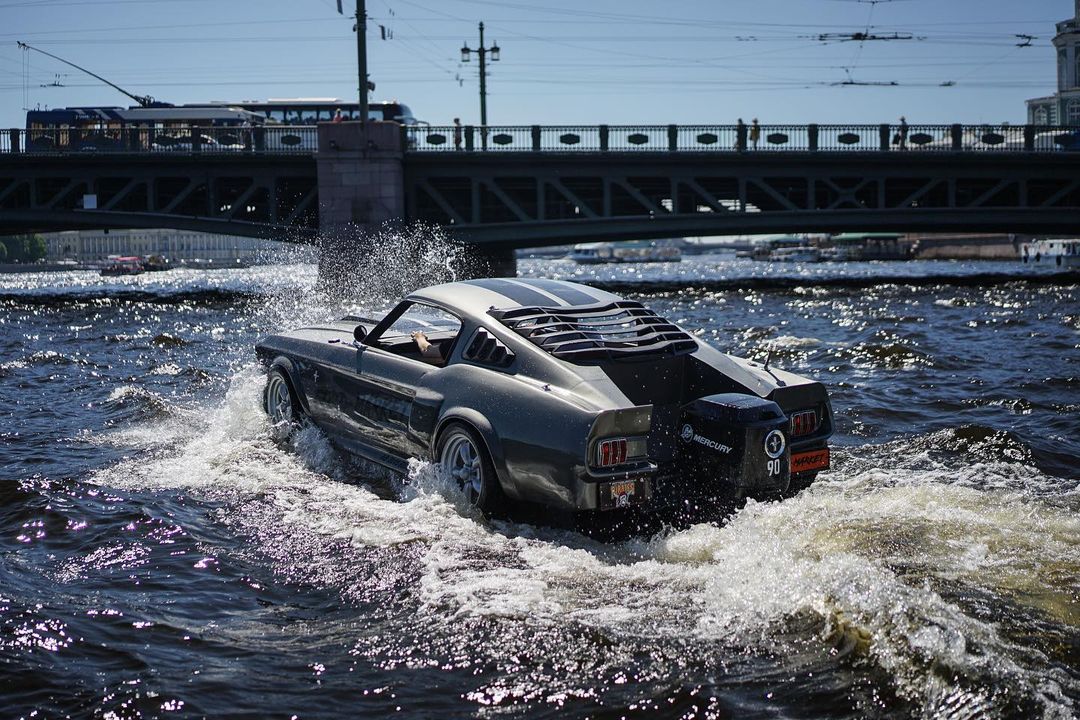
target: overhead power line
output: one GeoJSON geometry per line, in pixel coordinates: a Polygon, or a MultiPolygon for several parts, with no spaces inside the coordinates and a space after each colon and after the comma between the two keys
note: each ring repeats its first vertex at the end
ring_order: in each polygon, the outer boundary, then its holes
{"type": "Polygon", "coordinates": [[[837,42],[856,42],[881,41],[914,40],[926,40],[926,37],[917,37],[909,33],[896,33],[898,32],[884,34],[867,32],[854,32],[852,33],[823,33],[816,36],[817,40],[824,43],[837,42]]]}

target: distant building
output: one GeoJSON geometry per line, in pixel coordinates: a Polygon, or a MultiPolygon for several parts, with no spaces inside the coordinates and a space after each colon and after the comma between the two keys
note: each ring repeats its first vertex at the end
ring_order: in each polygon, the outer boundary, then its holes
{"type": "Polygon", "coordinates": [[[1028,123],[1035,125],[1073,125],[1080,126],[1080,0],[1075,0],[1074,18],[1057,23],[1057,33],[1052,42],[1056,50],[1057,58],[1057,92],[1051,96],[1027,100],[1028,123]]]}
{"type": "Polygon", "coordinates": [[[47,260],[51,262],[73,260],[81,264],[101,263],[111,256],[137,256],[160,255],[173,262],[196,261],[220,264],[250,263],[259,260],[260,256],[281,245],[276,242],[252,238],[163,229],[133,229],[123,230],[70,231],[45,235],[48,252],[47,260]]]}

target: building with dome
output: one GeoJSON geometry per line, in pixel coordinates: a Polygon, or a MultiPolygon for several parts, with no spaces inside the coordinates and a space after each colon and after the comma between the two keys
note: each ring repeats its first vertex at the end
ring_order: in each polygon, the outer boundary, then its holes
{"type": "Polygon", "coordinates": [[[1031,99],[1027,101],[1027,115],[1028,123],[1034,125],[1061,125],[1080,126],[1080,0],[1075,0],[1074,18],[1057,23],[1056,28],[1057,33],[1052,41],[1057,55],[1057,92],[1051,96],[1031,99]]]}

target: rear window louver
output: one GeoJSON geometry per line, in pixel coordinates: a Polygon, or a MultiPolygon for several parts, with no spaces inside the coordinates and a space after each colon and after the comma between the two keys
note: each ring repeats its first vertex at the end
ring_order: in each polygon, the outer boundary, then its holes
{"type": "Polygon", "coordinates": [[[463,352],[463,358],[470,361],[502,367],[510,366],[514,358],[514,353],[496,338],[492,336],[481,327],[474,334],[471,340],[463,352]]]}
{"type": "Polygon", "coordinates": [[[557,358],[573,362],[585,362],[603,360],[631,360],[660,355],[679,355],[696,351],[698,343],[685,332],[639,303],[632,301],[617,301],[610,303],[572,307],[522,307],[502,310],[492,309],[489,314],[520,335],[557,358]]]}

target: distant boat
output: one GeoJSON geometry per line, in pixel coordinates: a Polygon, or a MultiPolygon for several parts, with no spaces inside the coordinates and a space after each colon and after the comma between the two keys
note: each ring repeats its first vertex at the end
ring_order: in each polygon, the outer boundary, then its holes
{"type": "Polygon", "coordinates": [[[159,255],[150,255],[142,258],[141,262],[143,269],[148,272],[157,272],[169,270],[172,268],[169,260],[163,256],[159,255]]]}
{"type": "Polygon", "coordinates": [[[621,263],[677,262],[682,260],[681,245],[673,241],[652,241],[602,242],[578,244],[574,246],[568,257],[580,264],[621,263]]]}
{"type": "Polygon", "coordinates": [[[900,233],[845,233],[833,236],[828,240],[832,256],[825,259],[839,260],[862,261],[911,260],[914,254],[914,243],[906,239],[900,233]]]}
{"type": "Polygon", "coordinates": [[[845,262],[851,260],[851,253],[849,248],[845,247],[831,247],[820,249],[821,260],[825,262],[845,262]]]}
{"type": "Polygon", "coordinates": [[[1021,251],[1021,258],[1024,263],[1050,265],[1069,268],[1080,267],[1080,239],[1046,239],[1023,243],[1021,251]]]}
{"type": "Polygon", "coordinates": [[[805,237],[793,235],[769,235],[752,240],[749,256],[755,260],[771,260],[773,251],[783,248],[806,246],[807,241],[805,237]]]}
{"type": "Polygon", "coordinates": [[[776,262],[795,262],[812,263],[821,262],[822,258],[818,248],[810,246],[797,246],[791,247],[776,248],[770,252],[769,260],[776,262]]]}
{"type": "Polygon", "coordinates": [[[122,276],[143,274],[144,270],[141,258],[132,256],[130,257],[120,257],[110,258],[108,262],[100,271],[100,276],[122,276]]]}

